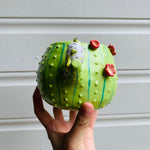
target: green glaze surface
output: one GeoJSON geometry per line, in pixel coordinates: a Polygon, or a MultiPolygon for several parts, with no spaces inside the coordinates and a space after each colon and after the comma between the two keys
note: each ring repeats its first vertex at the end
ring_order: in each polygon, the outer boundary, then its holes
{"type": "MultiPolygon", "coordinates": [[[[66,41],[62,42],[57,42],[50,45],[45,53],[42,57],[37,74],[37,80],[39,89],[43,99],[48,103],[56,107],[64,109],[76,110],[80,108],[83,102],[88,102],[92,103],[95,109],[99,109],[105,106],[110,103],[116,92],[117,86],[117,73],[112,77],[103,75],[104,69],[106,64],[115,64],[114,59],[108,47],[103,44],[100,44],[100,47],[95,50],[91,49],[88,43],[84,43],[80,42],[81,46],[84,48],[83,55],[84,56],[82,64],[78,66],[77,64],[75,68],[74,65],[70,65],[70,72],[67,72],[66,66],[67,48],[74,41],[66,41]]],[[[77,60],[73,62],[78,62],[77,60]]],[[[76,64],[78,63],[73,63],[76,64]]]]}

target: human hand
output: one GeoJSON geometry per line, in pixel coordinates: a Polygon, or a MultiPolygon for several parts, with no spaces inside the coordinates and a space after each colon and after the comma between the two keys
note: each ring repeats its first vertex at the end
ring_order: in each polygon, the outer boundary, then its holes
{"type": "Polygon", "coordinates": [[[93,130],[97,115],[98,111],[94,111],[94,108],[92,104],[87,102],[83,104],[79,111],[80,112],[74,111],[70,111],[70,117],[69,121],[65,121],[63,115],[62,110],[58,108],[54,107],[53,108],[54,118],[45,110],[43,104],[41,96],[39,91],[37,87],[34,92],[33,97],[34,111],[36,115],[45,128],[47,132],[49,138],[52,144],[54,150],[95,150],[94,138],[93,134],[93,130]]]}

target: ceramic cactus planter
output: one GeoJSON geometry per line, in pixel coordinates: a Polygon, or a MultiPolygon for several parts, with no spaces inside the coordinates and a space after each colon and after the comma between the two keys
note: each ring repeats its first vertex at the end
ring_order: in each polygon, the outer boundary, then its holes
{"type": "Polygon", "coordinates": [[[113,56],[116,54],[115,49],[112,45],[106,46],[100,43],[96,40],[91,40],[90,43],[86,43],[80,42],[76,39],[72,41],[57,42],[50,45],[45,53],[42,57],[37,74],[37,80],[39,89],[42,96],[45,101],[53,106],[65,109],[75,110],[79,109],[82,104],[86,101],[92,103],[95,109],[99,109],[102,108],[111,102],[111,100],[116,93],[117,85],[117,77],[115,64],[113,56]]]}

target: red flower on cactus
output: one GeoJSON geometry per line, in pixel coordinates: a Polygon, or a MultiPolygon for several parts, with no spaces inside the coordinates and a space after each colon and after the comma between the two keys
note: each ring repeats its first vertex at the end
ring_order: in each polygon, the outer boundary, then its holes
{"type": "Polygon", "coordinates": [[[90,46],[92,49],[96,49],[100,47],[100,45],[99,41],[95,40],[91,40],[90,42],[90,46]]]}
{"type": "Polygon", "coordinates": [[[110,44],[108,47],[109,48],[112,55],[116,55],[115,47],[114,46],[110,44]]]}
{"type": "Polygon", "coordinates": [[[113,77],[115,75],[116,71],[113,64],[106,64],[105,68],[104,69],[104,74],[105,76],[109,76],[113,77]]]}

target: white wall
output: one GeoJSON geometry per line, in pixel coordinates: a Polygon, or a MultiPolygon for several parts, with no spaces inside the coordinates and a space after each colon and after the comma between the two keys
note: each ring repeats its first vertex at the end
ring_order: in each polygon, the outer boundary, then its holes
{"type": "MultiPolygon", "coordinates": [[[[115,58],[118,70],[118,74],[119,78],[117,94],[110,105],[100,111],[95,126],[95,134],[96,150],[150,150],[150,133],[149,135],[150,127],[150,55],[150,8],[150,0],[114,0],[110,1],[102,0],[78,0],[74,1],[66,0],[57,0],[53,1],[49,0],[11,0],[0,1],[0,99],[0,150],[49,150],[51,146],[49,142],[45,131],[36,118],[33,112],[32,99],[32,94],[36,85],[36,72],[41,56],[45,50],[52,42],[62,40],[70,40],[75,37],[79,37],[80,41],[88,42],[92,39],[96,39],[107,45],[111,42],[116,48],[117,54],[115,58]]],[[[45,104],[47,108],[51,111],[51,107],[45,104]]],[[[65,110],[65,116],[68,117],[68,112],[65,110]]]]}

